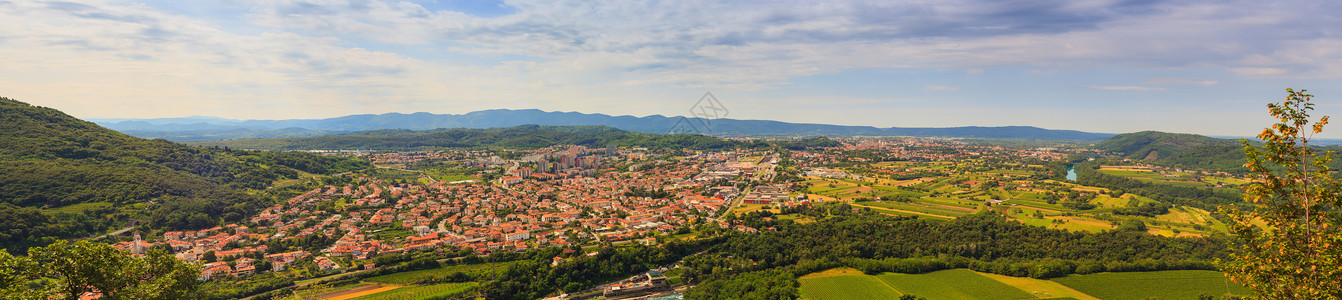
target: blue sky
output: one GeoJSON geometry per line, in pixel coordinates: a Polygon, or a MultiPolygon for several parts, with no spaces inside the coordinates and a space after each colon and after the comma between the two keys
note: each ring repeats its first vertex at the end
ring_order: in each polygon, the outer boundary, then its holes
{"type": "MultiPolygon", "coordinates": [[[[146,118],[200,115],[242,119],[324,118],[355,114],[398,112],[462,113],[493,108],[527,108],[621,115],[685,115],[702,94],[711,90],[730,111],[729,118],[854,125],[921,127],[1022,125],[1112,133],[1152,130],[1238,136],[1252,136],[1274,120],[1266,115],[1265,103],[1282,99],[1285,87],[1305,88],[1319,96],[1317,116],[1342,113],[1342,37],[1342,4],[1330,1],[684,1],[427,1],[255,0],[229,1],[0,1],[0,95],[62,110],[80,118],[146,118]]],[[[1341,128],[1321,137],[1342,138],[1341,128]]]]}

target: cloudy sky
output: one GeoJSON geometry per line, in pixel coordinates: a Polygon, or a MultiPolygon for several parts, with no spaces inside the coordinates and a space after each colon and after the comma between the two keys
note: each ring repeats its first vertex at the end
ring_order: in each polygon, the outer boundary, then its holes
{"type": "MultiPolygon", "coordinates": [[[[1254,135],[1271,122],[1263,105],[1283,98],[1285,87],[1306,88],[1320,97],[1318,115],[1342,115],[1342,19],[1342,4],[1332,1],[869,1],[571,1],[426,1],[262,0],[218,1],[0,1],[0,96],[59,109],[80,118],[149,118],[199,115],[243,119],[325,118],[354,114],[401,112],[461,113],[494,108],[525,108],[620,115],[685,115],[699,97],[710,90],[729,110],[729,118],[857,125],[920,127],[1024,125],[1111,133],[1150,130],[1241,136],[1254,135]]],[[[1342,138],[1342,128],[1325,137],[1342,138]]]]}

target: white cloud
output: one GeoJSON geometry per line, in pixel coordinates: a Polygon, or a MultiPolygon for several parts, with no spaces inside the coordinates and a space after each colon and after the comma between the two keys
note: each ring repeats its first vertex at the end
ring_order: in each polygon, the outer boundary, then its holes
{"type": "MultiPolygon", "coordinates": [[[[929,69],[945,71],[944,77],[912,82],[889,97],[924,100],[930,107],[949,100],[919,98],[973,93],[935,93],[973,84],[973,91],[993,91],[1002,77],[1055,78],[1075,75],[1080,83],[1034,83],[1045,93],[1055,86],[1074,87],[1096,82],[1139,83],[1143,86],[1088,86],[1100,90],[1158,91],[1177,86],[1232,86],[1241,74],[1263,77],[1342,78],[1342,42],[1329,30],[1342,27],[1342,19],[1314,15],[1320,11],[1341,11],[1331,3],[1221,2],[1155,2],[1073,1],[1014,3],[963,0],[910,3],[845,1],[784,2],[667,1],[663,2],[506,0],[513,14],[484,18],[465,12],[427,9],[409,1],[259,0],[242,2],[244,14],[195,18],[124,0],[71,0],[78,3],[34,1],[0,2],[0,12],[12,26],[0,27],[0,86],[7,96],[44,101],[79,116],[116,116],[135,117],[205,114],[243,118],[329,117],[347,114],[424,111],[455,113],[491,108],[524,108],[628,114],[677,113],[708,89],[725,98],[771,100],[759,95],[820,94],[854,92],[837,86],[801,86],[808,76],[878,69],[893,80],[915,80],[929,69]],[[1123,73],[1084,76],[1117,69],[1123,73]]],[[[885,103],[868,91],[822,99],[855,108],[885,103]]],[[[785,108],[743,109],[765,119],[785,108]]]]}
{"type": "Polygon", "coordinates": [[[1168,77],[1164,78],[1156,78],[1145,81],[1149,84],[1164,85],[1173,85],[1196,86],[1213,86],[1219,84],[1219,81],[1215,80],[1192,80],[1180,78],[1171,78],[1168,77]]]}
{"type": "Polygon", "coordinates": [[[1230,69],[1234,72],[1247,75],[1276,75],[1285,74],[1287,70],[1280,68],[1254,67],[1246,67],[1242,68],[1236,68],[1230,69]]]}
{"type": "Polygon", "coordinates": [[[1094,85],[1090,86],[1087,86],[1087,88],[1104,90],[1110,90],[1133,91],[1161,91],[1166,90],[1165,88],[1155,87],[1133,86],[1101,86],[1094,85]]]}
{"type": "MultiPolygon", "coordinates": [[[[590,1],[571,3],[552,1],[508,1],[518,13],[494,18],[480,18],[457,12],[428,10],[406,2],[282,1],[256,1],[250,19],[268,26],[356,36],[397,43],[446,42],[471,45],[456,50],[477,53],[504,53],[553,58],[587,72],[619,72],[637,82],[740,86],[746,89],[762,89],[794,77],[830,73],[855,68],[948,67],[979,75],[987,67],[1030,66],[1053,68],[1092,67],[1113,64],[1159,67],[1226,65],[1253,55],[1266,55],[1282,49],[1271,41],[1288,41],[1294,37],[1261,29],[1274,27],[1304,36],[1326,36],[1324,20],[1304,28],[1291,20],[1303,13],[1288,5],[1259,4],[1254,2],[1217,4],[1191,3],[1132,4],[1095,1],[1009,5],[977,1],[947,1],[919,4],[842,2],[748,3],[697,1],[648,2],[590,1]]],[[[1329,71],[1318,76],[1340,76],[1329,71]]]]}

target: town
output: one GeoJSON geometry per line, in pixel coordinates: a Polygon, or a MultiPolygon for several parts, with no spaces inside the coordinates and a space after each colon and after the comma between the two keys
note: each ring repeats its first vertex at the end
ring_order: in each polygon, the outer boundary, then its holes
{"type": "Polygon", "coordinates": [[[741,192],[749,178],[767,178],[779,161],[776,157],[755,152],[697,153],[679,157],[644,149],[593,149],[568,145],[525,152],[519,159],[505,160],[495,156],[481,157],[482,152],[382,153],[369,155],[370,160],[392,168],[429,159],[443,159],[486,168],[474,176],[497,179],[442,181],[423,174],[409,182],[350,174],[341,179],[347,184],[320,186],[265,209],[244,224],[235,224],[195,231],[170,231],[148,238],[136,231],[133,240],[115,244],[121,249],[141,254],[151,247],[162,245],[183,261],[204,263],[200,280],[251,275],[260,272],[281,272],[301,263],[325,273],[374,268],[372,257],[447,249],[465,249],[480,256],[499,251],[521,252],[537,248],[633,243],[657,244],[656,236],[675,232],[681,228],[714,220],[734,201],[738,203],[794,206],[808,203],[788,198],[785,186],[762,185],[747,193],[741,192]],[[318,243],[320,248],[270,248],[271,244],[295,245],[319,236],[330,243],[318,243]]]}
{"type": "MultiPolygon", "coordinates": [[[[600,249],[633,245],[659,246],[674,240],[692,240],[718,230],[754,234],[777,229],[741,222],[745,216],[813,223],[817,218],[794,213],[820,203],[839,203],[853,211],[932,220],[950,220],[977,212],[994,211],[1021,223],[1071,231],[1100,232],[1139,222],[1154,236],[1207,236],[1225,229],[1225,225],[1211,216],[1206,206],[1171,206],[1137,194],[1078,184],[1070,166],[1080,157],[1109,157],[1088,163],[1087,173],[1224,189],[1247,182],[1233,174],[1156,166],[1075,145],[1005,146],[968,140],[904,137],[841,138],[837,147],[735,149],[726,151],[561,145],[529,150],[510,149],[419,151],[324,151],[325,155],[357,156],[375,163],[375,169],[340,174],[276,189],[293,193],[240,223],[193,231],[136,232],[114,246],[140,255],[154,247],[164,248],[181,260],[203,264],[198,280],[249,284],[253,277],[309,282],[367,272],[387,274],[370,280],[397,282],[396,275],[411,257],[430,258],[448,264],[474,262],[476,277],[483,260],[550,248],[564,249],[551,263],[560,265],[579,255],[597,255],[600,249]]],[[[683,291],[682,271],[673,264],[570,296],[578,299],[603,295],[616,298],[683,291]]],[[[382,287],[381,283],[366,288],[316,289],[312,294],[329,294],[382,287]]],[[[433,275],[408,275],[422,282],[433,282],[433,275]]]]}

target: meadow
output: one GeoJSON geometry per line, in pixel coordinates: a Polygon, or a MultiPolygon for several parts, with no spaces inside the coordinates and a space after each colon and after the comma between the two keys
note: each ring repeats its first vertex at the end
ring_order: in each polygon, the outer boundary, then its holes
{"type": "MultiPolygon", "coordinates": [[[[825,299],[896,299],[906,294],[933,300],[950,299],[1034,299],[1035,295],[994,279],[966,269],[945,270],[923,274],[908,274],[888,273],[877,275],[866,275],[855,269],[849,268],[838,268],[806,275],[799,279],[803,298],[812,300],[825,299]]],[[[1048,295],[1085,296],[1081,293],[1059,286],[1050,287],[1048,295]]],[[[1028,282],[1036,286],[1048,285],[1028,282]]]]}
{"type": "Polygon", "coordinates": [[[818,300],[853,299],[898,299],[902,294],[895,290],[875,276],[864,275],[860,272],[856,272],[856,275],[840,275],[799,279],[801,286],[801,293],[805,299],[818,300]]]}
{"type": "Polygon", "coordinates": [[[932,300],[943,300],[975,299],[998,300],[1027,299],[1036,297],[1031,294],[1014,287],[981,275],[965,268],[932,272],[924,274],[907,274],[889,273],[876,276],[897,290],[907,294],[914,295],[932,300]]]}

